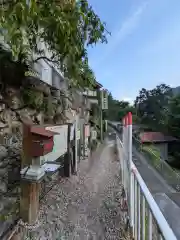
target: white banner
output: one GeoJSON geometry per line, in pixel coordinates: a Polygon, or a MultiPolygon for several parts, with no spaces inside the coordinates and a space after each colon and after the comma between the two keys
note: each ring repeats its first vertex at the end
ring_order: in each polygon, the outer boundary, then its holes
{"type": "Polygon", "coordinates": [[[75,127],[75,123],[71,126],[70,136],[70,140],[71,142],[74,138],[74,133],[75,127]]]}
{"type": "Polygon", "coordinates": [[[96,130],[92,130],[91,133],[91,138],[92,140],[96,140],[97,138],[97,131],[96,130]]]}
{"type": "Polygon", "coordinates": [[[77,130],[76,135],[76,139],[79,140],[80,140],[80,130],[77,130]]]}
{"type": "Polygon", "coordinates": [[[53,138],[54,142],[53,151],[45,155],[40,157],[41,164],[45,164],[43,163],[48,162],[54,161],[65,154],[67,151],[67,141],[68,125],[58,125],[60,126],[56,126],[46,127],[46,131],[47,130],[53,131],[59,133],[59,134],[54,136],[53,138]]]}

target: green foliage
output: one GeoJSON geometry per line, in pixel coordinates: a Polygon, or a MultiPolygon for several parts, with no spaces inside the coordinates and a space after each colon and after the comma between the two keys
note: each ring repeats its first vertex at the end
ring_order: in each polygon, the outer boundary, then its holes
{"type": "Polygon", "coordinates": [[[5,84],[16,85],[18,86],[21,85],[22,80],[24,77],[24,73],[26,70],[26,66],[19,61],[15,62],[13,62],[13,60],[11,52],[4,48],[2,44],[0,44],[0,75],[1,81],[5,83],[5,84]]]}
{"type": "Polygon", "coordinates": [[[135,108],[134,107],[129,105],[129,102],[127,106],[123,108],[122,104],[120,104],[124,102],[123,101],[118,105],[120,105],[119,108],[118,116],[120,121],[122,121],[123,117],[126,115],[127,115],[128,112],[131,112],[133,115],[133,120],[136,121],[137,121],[137,116],[135,114],[135,108]]]}
{"type": "Polygon", "coordinates": [[[155,164],[159,162],[160,160],[161,155],[159,150],[152,144],[149,146],[143,145],[142,147],[142,151],[143,151],[148,154],[150,158],[155,164]]]}
{"type": "Polygon", "coordinates": [[[151,90],[147,90],[143,88],[140,92],[138,97],[136,99],[135,103],[136,109],[138,116],[141,121],[141,123],[147,124],[153,130],[157,131],[161,131],[165,133],[179,138],[180,134],[180,97],[179,95],[173,96],[170,87],[164,84],[162,84],[151,90]]]}
{"type": "Polygon", "coordinates": [[[106,116],[108,120],[117,121],[121,121],[124,116],[129,112],[132,112],[134,121],[137,121],[136,112],[134,106],[132,106],[128,103],[130,102],[122,101],[120,101],[113,99],[111,92],[108,97],[108,110],[106,112],[106,116]]]}
{"type": "Polygon", "coordinates": [[[44,98],[43,93],[38,91],[35,91],[35,89],[24,89],[22,93],[23,95],[23,99],[24,103],[30,107],[31,107],[38,110],[42,110],[44,107],[44,101],[43,103],[44,98]]]}
{"type": "MultiPolygon", "coordinates": [[[[177,95],[173,97],[169,100],[168,108],[167,106],[166,114],[164,114],[164,132],[169,134],[170,135],[176,137],[178,140],[180,137],[180,95],[177,95]]],[[[168,149],[170,156],[171,157],[173,162],[172,164],[175,166],[179,166],[179,160],[180,156],[179,143],[173,143],[175,144],[171,144],[168,149]],[[176,160],[178,161],[173,161],[176,160]]]]}
{"type": "Polygon", "coordinates": [[[149,146],[142,146],[141,149],[146,158],[146,159],[150,165],[158,171],[161,176],[165,179],[168,184],[174,188],[179,191],[178,187],[179,183],[179,177],[180,179],[179,171],[175,169],[168,165],[168,163],[160,159],[160,152],[153,144],[149,146]],[[175,188],[175,185],[177,182],[177,186],[175,188]]]}
{"type": "Polygon", "coordinates": [[[169,100],[172,94],[170,87],[164,84],[163,84],[156,86],[156,88],[149,90],[142,88],[139,93],[139,96],[136,97],[135,104],[137,115],[141,121],[141,123],[145,124],[152,127],[153,131],[157,129],[163,131],[166,119],[164,116],[167,115],[167,112],[169,100]]]}
{"type": "Polygon", "coordinates": [[[169,102],[167,115],[166,116],[166,123],[165,123],[168,128],[168,131],[174,136],[178,138],[180,138],[180,95],[173,97],[169,102]]]}
{"type": "MultiPolygon", "coordinates": [[[[151,90],[142,89],[139,94],[139,95],[136,99],[135,103],[137,114],[139,118],[141,124],[145,124],[152,131],[160,131],[167,135],[173,136],[180,139],[180,95],[173,96],[171,88],[164,84],[162,84],[151,90]]],[[[168,148],[168,152],[173,161],[173,164],[177,165],[176,162],[179,162],[180,153],[179,148],[179,144],[173,143],[174,144],[169,144],[168,148]],[[176,159],[178,160],[174,161],[176,159]]]]}
{"type": "Polygon", "coordinates": [[[53,103],[51,96],[44,98],[43,103],[42,109],[45,113],[47,116],[53,116],[55,113],[55,109],[57,108],[56,104],[53,103]]]}
{"type": "Polygon", "coordinates": [[[106,36],[107,32],[105,28],[105,24],[101,22],[99,18],[88,3],[87,0],[70,1],[42,0],[44,1],[32,0],[27,1],[25,0],[8,0],[0,4],[0,29],[4,29],[0,31],[0,37],[4,37],[5,41],[9,46],[13,56],[13,60],[28,63],[33,61],[37,61],[42,58],[57,64],[69,79],[72,79],[75,85],[87,85],[95,80],[94,75],[88,64],[87,47],[99,42],[106,43],[107,41],[106,36]],[[44,47],[39,43],[44,43],[44,44],[51,54],[50,58],[46,56],[44,47]],[[32,53],[36,53],[37,59],[32,59],[32,53]]]}

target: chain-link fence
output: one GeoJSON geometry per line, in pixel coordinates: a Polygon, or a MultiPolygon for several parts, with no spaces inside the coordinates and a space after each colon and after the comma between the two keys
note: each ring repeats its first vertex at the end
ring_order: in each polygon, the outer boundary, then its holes
{"type": "Polygon", "coordinates": [[[150,146],[143,146],[143,145],[137,138],[133,136],[133,144],[139,152],[141,152],[149,164],[163,177],[166,182],[178,192],[180,192],[180,173],[173,169],[166,161],[162,160],[162,159],[158,153],[158,151],[154,145],[150,146]]]}

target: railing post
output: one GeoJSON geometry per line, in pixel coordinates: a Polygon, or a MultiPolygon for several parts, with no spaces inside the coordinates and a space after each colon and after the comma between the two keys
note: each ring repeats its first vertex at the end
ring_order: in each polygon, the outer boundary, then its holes
{"type": "Polygon", "coordinates": [[[142,239],[145,239],[146,237],[146,201],[144,196],[142,194],[142,219],[141,223],[142,227],[141,225],[142,229],[142,239]]]}
{"type": "Polygon", "coordinates": [[[128,173],[127,170],[128,170],[127,168],[128,154],[128,136],[129,138],[128,133],[128,119],[126,114],[125,119],[125,129],[124,127],[125,134],[125,138],[124,149],[125,147],[124,152],[124,168],[125,184],[124,184],[125,186],[126,196],[128,191],[127,190],[128,187],[127,184],[128,173]]]}
{"type": "Polygon", "coordinates": [[[124,160],[125,156],[125,118],[123,118],[123,127],[122,125],[123,129],[122,134],[123,132],[122,137],[123,146],[122,149],[122,154],[121,165],[122,173],[121,171],[122,177],[122,182],[124,186],[124,164],[125,158],[124,160]]]}
{"type": "Polygon", "coordinates": [[[134,181],[134,187],[133,185],[134,193],[134,202],[133,206],[131,203],[130,208],[130,212],[131,214],[132,205],[134,208],[132,209],[134,209],[133,213],[134,213],[133,219],[134,221],[132,227],[131,225],[131,229],[135,231],[132,231],[133,235],[133,238],[134,236],[135,240],[139,240],[137,238],[137,230],[138,218],[137,213],[138,215],[137,206],[138,208],[137,199],[138,201],[137,194],[137,190],[138,184],[135,178],[134,181]]]}
{"type": "Polygon", "coordinates": [[[133,189],[134,183],[134,179],[132,175],[132,114],[133,113],[129,112],[127,117],[128,119],[128,150],[127,148],[128,153],[128,157],[127,161],[128,167],[129,180],[128,184],[129,190],[129,204],[130,210],[129,208],[130,220],[130,224],[131,232],[133,235],[134,218],[134,206],[133,202],[134,196],[134,187],[133,189]]]}
{"type": "Polygon", "coordinates": [[[153,231],[152,226],[152,214],[150,209],[148,209],[148,240],[152,240],[153,239],[152,236],[153,231]]]}

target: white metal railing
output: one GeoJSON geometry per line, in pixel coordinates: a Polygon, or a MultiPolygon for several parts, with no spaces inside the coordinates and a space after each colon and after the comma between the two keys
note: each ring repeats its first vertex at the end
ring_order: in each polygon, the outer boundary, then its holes
{"type": "Polygon", "coordinates": [[[177,240],[177,239],[171,228],[162,213],[145,183],[140,174],[138,170],[132,161],[132,116],[130,112],[126,117],[123,122],[123,131],[122,142],[117,134],[117,147],[121,165],[121,169],[122,183],[124,187],[125,196],[124,197],[127,202],[128,210],[128,218],[132,236],[136,240],[164,240],[177,240]]]}

